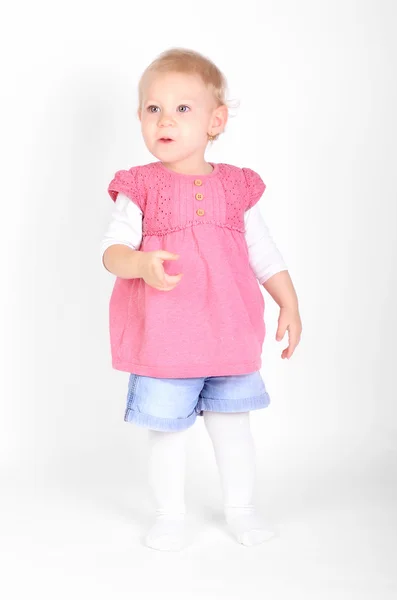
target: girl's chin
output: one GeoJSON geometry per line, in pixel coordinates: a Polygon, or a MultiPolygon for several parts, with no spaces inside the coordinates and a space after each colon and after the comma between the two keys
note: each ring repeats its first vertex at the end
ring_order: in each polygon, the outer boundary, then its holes
{"type": "Polygon", "coordinates": [[[159,148],[157,147],[150,151],[157,159],[161,161],[172,162],[183,160],[184,156],[179,153],[175,152],[176,151],[172,152],[172,150],[165,147],[159,148]]]}

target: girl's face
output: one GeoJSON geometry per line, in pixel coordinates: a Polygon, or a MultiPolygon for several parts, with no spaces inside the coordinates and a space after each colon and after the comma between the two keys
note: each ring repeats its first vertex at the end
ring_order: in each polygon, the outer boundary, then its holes
{"type": "Polygon", "coordinates": [[[160,161],[173,164],[188,159],[192,161],[202,161],[208,141],[207,133],[214,135],[222,131],[226,122],[227,111],[225,106],[218,107],[213,96],[199,76],[179,73],[155,73],[149,77],[142,92],[142,105],[138,112],[141,123],[142,132],[145,143],[150,152],[160,161]]]}

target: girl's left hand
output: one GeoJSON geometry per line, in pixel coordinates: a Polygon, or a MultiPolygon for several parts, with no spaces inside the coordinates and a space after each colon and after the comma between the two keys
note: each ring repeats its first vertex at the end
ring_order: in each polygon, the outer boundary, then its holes
{"type": "Polygon", "coordinates": [[[288,329],[289,346],[283,350],[281,357],[282,359],[291,357],[301,338],[302,326],[298,308],[281,307],[278,322],[278,328],[276,334],[276,340],[280,342],[283,338],[288,329]]]}

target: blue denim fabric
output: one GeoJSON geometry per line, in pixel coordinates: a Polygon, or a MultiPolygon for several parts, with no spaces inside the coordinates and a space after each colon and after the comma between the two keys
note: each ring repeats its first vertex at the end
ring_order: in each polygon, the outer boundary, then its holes
{"type": "Polygon", "coordinates": [[[124,420],[152,429],[163,431],[175,431],[185,429],[193,425],[198,415],[202,415],[203,411],[226,412],[243,412],[266,407],[270,404],[270,399],[260,372],[256,372],[242,375],[202,377],[196,378],[157,378],[140,375],[131,374],[129,379],[126,410],[124,420]]]}

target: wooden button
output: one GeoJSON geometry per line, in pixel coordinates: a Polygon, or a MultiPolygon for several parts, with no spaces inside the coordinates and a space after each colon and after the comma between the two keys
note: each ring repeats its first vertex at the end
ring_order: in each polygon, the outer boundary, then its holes
{"type": "Polygon", "coordinates": [[[204,197],[203,194],[199,193],[198,192],[195,196],[196,199],[200,201],[203,200],[204,197]]]}
{"type": "Polygon", "coordinates": [[[194,182],[194,183],[196,186],[200,186],[202,185],[202,181],[200,179],[196,179],[194,182]]]}
{"type": "Polygon", "coordinates": [[[205,213],[206,212],[202,209],[199,209],[196,211],[198,216],[203,216],[205,213]]]}

